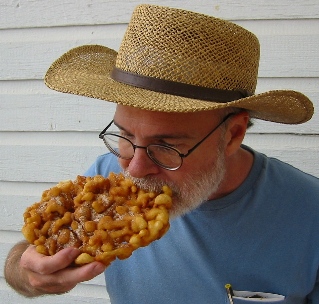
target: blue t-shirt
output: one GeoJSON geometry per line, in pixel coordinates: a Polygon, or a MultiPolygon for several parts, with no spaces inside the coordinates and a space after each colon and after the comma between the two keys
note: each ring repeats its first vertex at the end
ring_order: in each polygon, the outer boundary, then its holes
{"type": "MultiPolygon", "coordinates": [[[[172,220],[170,229],[164,237],[146,247],[136,250],[130,258],[122,261],[116,260],[105,271],[107,289],[113,304],[161,304],[165,303],[182,304],[219,304],[228,303],[224,285],[229,282],[235,290],[244,290],[266,292],[285,295],[284,303],[295,304],[308,303],[319,304],[319,280],[318,276],[319,256],[319,180],[287,164],[251,150],[254,154],[254,164],[248,177],[238,189],[222,198],[205,202],[200,207],[184,216],[172,220]]],[[[107,176],[109,171],[121,171],[116,159],[111,153],[100,157],[88,171],[88,175],[102,174],[107,176]]]]}

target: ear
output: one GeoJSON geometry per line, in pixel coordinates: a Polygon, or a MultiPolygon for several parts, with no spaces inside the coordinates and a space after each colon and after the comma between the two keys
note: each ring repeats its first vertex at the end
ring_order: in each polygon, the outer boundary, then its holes
{"type": "Polygon", "coordinates": [[[249,120],[249,116],[248,112],[244,111],[235,115],[228,121],[227,128],[225,136],[226,142],[226,146],[225,150],[226,156],[230,156],[237,152],[239,150],[245,135],[246,134],[247,126],[249,120]]]}

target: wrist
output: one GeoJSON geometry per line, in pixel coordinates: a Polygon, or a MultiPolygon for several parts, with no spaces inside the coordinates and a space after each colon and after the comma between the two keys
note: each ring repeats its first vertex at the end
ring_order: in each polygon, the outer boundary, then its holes
{"type": "Polygon", "coordinates": [[[23,241],[16,244],[10,251],[7,257],[5,264],[4,274],[7,284],[11,287],[18,293],[26,297],[37,297],[43,294],[33,288],[29,283],[26,273],[20,265],[20,261],[21,257],[24,252],[30,245],[27,242],[23,241]]]}

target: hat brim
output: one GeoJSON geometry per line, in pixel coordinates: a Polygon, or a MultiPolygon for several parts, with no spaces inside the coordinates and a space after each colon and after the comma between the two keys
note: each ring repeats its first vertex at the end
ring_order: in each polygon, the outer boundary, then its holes
{"type": "Polygon", "coordinates": [[[52,89],[61,92],[90,97],[98,99],[152,111],[173,112],[189,112],[204,111],[230,107],[240,108],[249,110],[252,117],[275,122],[290,124],[297,124],[307,122],[312,116],[314,111],[312,102],[303,94],[295,91],[287,90],[275,90],[224,103],[200,100],[156,92],[124,84],[113,80],[110,75],[116,60],[117,52],[104,46],[96,45],[85,45],[70,50],[54,62],[48,70],[45,76],[45,84],[52,89]]]}

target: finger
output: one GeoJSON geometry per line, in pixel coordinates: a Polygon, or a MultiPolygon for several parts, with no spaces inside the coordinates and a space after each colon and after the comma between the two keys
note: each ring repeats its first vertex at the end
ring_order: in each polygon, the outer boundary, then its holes
{"type": "Polygon", "coordinates": [[[67,268],[59,271],[53,274],[47,275],[43,275],[36,273],[30,273],[29,278],[30,285],[35,289],[41,292],[41,293],[52,294],[52,293],[57,294],[63,293],[68,291],[75,287],[78,283],[89,280],[100,274],[104,271],[106,267],[104,264],[98,262],[94,262],[84,266],[71,268],[67,268]]]}
{"type": "Polygon", "coordinates": [[[81,266],[73,268],[71,272],[67,269],[61,271],[62,275],[64,275],[64,278],[67,278],[69,282],[76,282],[74,281],[81,282],[90,280],[104,272],[106,268],[106,266],[100,262],[93,262],[88,264],[81,266]]]}
{"type": "Polygon", "coordinates": [[[46,256],[38,253],[34,246],[30,246],[23,254],[21,257],[20,264],[23,268],[36,273],[43,274],[49,274],[54,273],[69,266],[80,253],[80,251],[76,248],[69,247],[62,250],[52,256],[46,256]]]}

